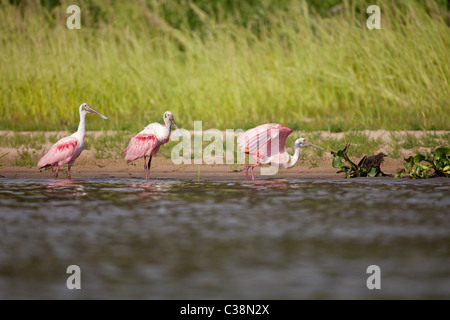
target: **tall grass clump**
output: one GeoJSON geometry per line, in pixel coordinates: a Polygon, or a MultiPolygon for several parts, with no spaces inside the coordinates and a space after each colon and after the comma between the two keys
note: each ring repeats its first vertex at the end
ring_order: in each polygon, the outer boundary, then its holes
{"type": "Polygon", "coordinates": [[[366,9],[373,1],[196,1],[76,1],[81,9],[81,30],[68,30],[66,25],[68,1],[0,1],[0,128],[20,130],[75,130],[78,123],[78,106],[85,101],[110,118],[106,123],[94,117],[88,119],[88,130],[138,130],[152,121],[162,122],[163,111],[172,110],[180,127],[193,128],[193,120],[202,120],[204,127],[227,128],[248,127],[267,122],[276,122],[308,130],[327,130],[334,131],[384,128],[391,130],[448,130],[450,121],[449,103],[450,35],[445,1],[376,1],[382,11],[381,30],[367,30],[366,25],[366,9]]]}

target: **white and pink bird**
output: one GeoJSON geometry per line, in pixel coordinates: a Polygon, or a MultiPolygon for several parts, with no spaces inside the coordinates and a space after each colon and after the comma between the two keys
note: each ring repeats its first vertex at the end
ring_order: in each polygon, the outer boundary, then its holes
{"type": "Polygon", "coordinates": [[[40,169],[54,166],[57,167],[55,174],[55,179],[57,179],[60,167],[66,164],[68,165],[67,177],[70,181],[71,177],[71,173],[70,170],[73,163],[80,155],[84,148],[84,144],[86,131],[86,113],[92,113],[96,114],[107,121],[108,118],[94,110],[88,103],[84,103],[79,106],[80,121],[77,132],[76,132],[70,136],[63,138],[56,142],[51,148],[38,162],[38,168],[40,169]]]}
{"type": "Polygon", "coordinates": [[[248,171],[250,168],[251,172],[252,180],[254,180],[254,175],[253,171],[254,167],[264,164],[285,168],[290,168],[294,166],[298,160],[300,155],[300,152],[303,147],[312,146],[322,149],[325,149],[307,141],[303,138],[300,138],[295,141],[294,148],[294,156],[287,153],[285,144],[288,137],[292,132],[292,129],[286,127],[279,124],[270,123],[261,125],[249,130],[244,133],[237,139],[237,143],[241,151],[252,156],[257,162],[253,164],[249,164],[246,168],[246,180],[248,180],[248,171]]]}
{"type": "Polygon", "coordinates": [[[167,143],[170,138],[172,124],[177,130],[177,134],[181,139],[182,135],[175,122],[172,112],[166,111],[164,114],[163,118],[165,125],[156,122],[148,125],[144,129],[131,139],[127,147],[123,153],[125,159],[128,163],[143,157],[144,159],[145,180],[150,180],[150,169],[152,157],[158,153],[160,146],[167,143]],[[149,157],[148,164],[146,158],[149,157]]]}

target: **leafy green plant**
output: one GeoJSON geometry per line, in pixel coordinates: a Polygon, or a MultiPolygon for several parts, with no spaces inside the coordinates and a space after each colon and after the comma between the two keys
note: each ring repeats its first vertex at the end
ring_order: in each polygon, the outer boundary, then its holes
{"type": "Polygon", "coordinates": [[[380,166],[383,160],[386,155],[382,153],[375,155],[369,156],[365,156],[356,164],[350,160],[347,153],[351,143],[347,143],[344,149],[340,150],[336,152],[332,151],[331,153],[333,156],[332,165],[334,168],[341,169],[336,173],[345,173],[346,178],[361,177],[375,177],[384,176],[385,174],[381,171],[380,166]]]}
{"type": "Polygon", "coordinates": [[[405,168],[398,169],[395,178],[409,178],[416,179],[429,178],[435,176],[441,176],[450,177],[450,148],[446,148],[441,147],[430,153],[432,157],[427,157],[424,155],[419,153],[414,156],[410,156],[409,158],[404,158],[405,162],[403,164],[405,168]],[[423,162],[428,162],[428,164],[423,164],[423,162]]]}
{"type": "Polygon", "coordinates": [[[440,176],[450,177],[450,148],[438,148],[431,154],[433,155],[431,164],[437,175],[440,176]]]}
{"type": "Polygon", "coordinates": [[[417,154],[415,157],[411,156],[408,158],[404,158],[405,162],[402,164],[406,167],[398,170],[395,176],[397,178],[405,177],[409,177],[414,179],[421,178],[429,178],[432,168],[428,165],[424,165],[420,163],[425,160],[425,156],[421,154],[417,154]]]}

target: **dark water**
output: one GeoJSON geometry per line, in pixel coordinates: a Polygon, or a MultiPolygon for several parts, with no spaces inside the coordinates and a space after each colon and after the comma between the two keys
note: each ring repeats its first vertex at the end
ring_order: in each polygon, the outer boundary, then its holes
{"type": "Polygon", "coordinates": [[[421,181],[381,179],[326,180],[268,180],[251,183],[236,181],[209,182],[161,180],[146,182],[142,180],[94,179],[69,181],[0,179],[0,299],[92,299],[309,299],[450,298],[450,179],[432,179],[421,181]],[[81,269],[81,290],[69,290],[66,285],[68,265],[78,265],[81,269]],[[381,272],[381,290],[368,290],[366,268],[371,265],[379,265],[381,272]]]}

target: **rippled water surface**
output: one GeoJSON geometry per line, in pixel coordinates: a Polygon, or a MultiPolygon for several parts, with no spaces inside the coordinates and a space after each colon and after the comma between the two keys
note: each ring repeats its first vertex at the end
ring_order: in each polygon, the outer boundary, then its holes
{"type": "Polygon", "coordinates": [[[11,179],[0,179],[0,299],[306,299],[450,298],[450,179],[432,179],[417,181],[375,178],[344,180],[267,180],[250,183],[239,181],[200,182],[196,181],[93,179],[67,181],[11,179]],[[368,290],[366,268],[377,264],[381,270],[381,290],[368,290]],[[81,290],[67,290],[68,265],[78,265],[81,269],[81,290]]]}

